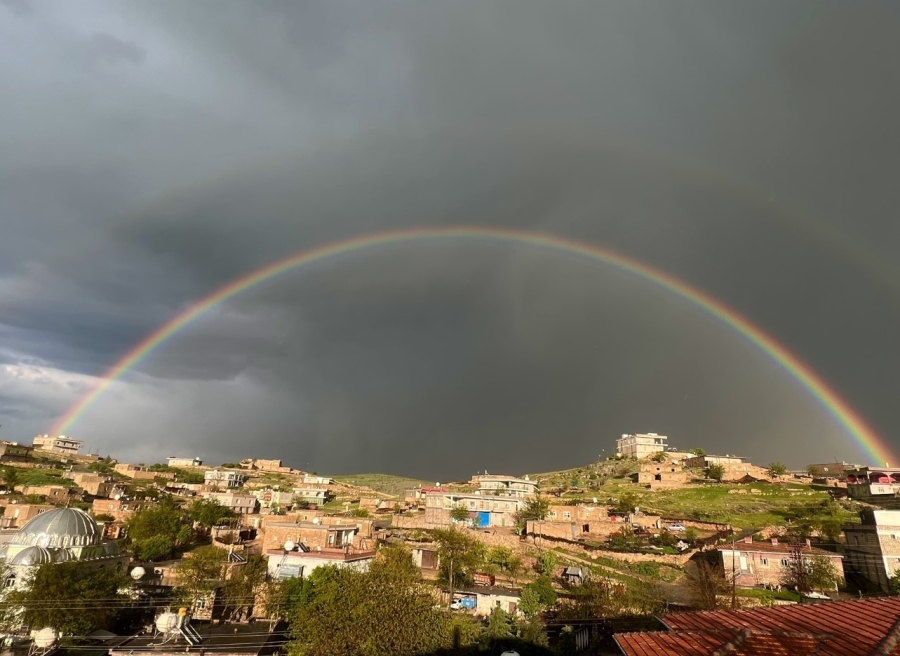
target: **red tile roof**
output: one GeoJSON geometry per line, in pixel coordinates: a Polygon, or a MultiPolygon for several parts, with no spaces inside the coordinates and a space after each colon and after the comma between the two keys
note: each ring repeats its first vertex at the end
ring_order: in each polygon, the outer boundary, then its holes
{"type": "Polygon", "coordinates": [[[627,656],[657,656],[663,654],[678,656],[706,656],[723,649],[733,656],[797,656],[814,653],[823,656],[869,656],[874,654],[900,656],[900,597],[819,604],[783,606],[745,610],[669,614],[660,618],[670,632],[616,634],[615,639],[627,656]]]}

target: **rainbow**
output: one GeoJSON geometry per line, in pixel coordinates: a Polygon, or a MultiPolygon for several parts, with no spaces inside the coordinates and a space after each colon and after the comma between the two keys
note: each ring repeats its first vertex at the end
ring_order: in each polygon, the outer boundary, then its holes
{"type": "Polygon", "coordinates": [[[619,269],[656,284],[695,304],[737,331],[776,361],[807,389],[853,438],[865,454],[878,464],[893,460],[890,450],[876,432],[826,381],[773,337],[720,301],[671,275],[632,258],[601,247],[547,234],[517,229],[466,226],[447,227],[408,228],[362,235],[316,247],[285,258],[236,279],[192,305],[147,336],[109,368],[95,386],[69,408],[54,425],[51,434],[65,434],[112,384],[147,357],[174,335],[207,312],[237,295],[284,273],[331,257],[377,247],[444,238],[490,240],[541,247],[588,257],[619,269]]]}

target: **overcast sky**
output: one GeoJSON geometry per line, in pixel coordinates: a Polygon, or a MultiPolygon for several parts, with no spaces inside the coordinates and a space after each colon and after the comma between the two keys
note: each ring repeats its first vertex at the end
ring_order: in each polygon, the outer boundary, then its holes
{"type": "MultiPolygon", "coordinates": [[[[471,224],[531,229],[605,246],[671,273],[725,302],[771,333],[824,377],[899,451],[900,291],[900,4],[888,2],[454,2],[78,1],[0,0],[0,439],[26,441],[43,432],[132,346],[181,310],[237,276],[308,247],[389,228],[471,224]]],[[[441,239],[336,256],[238,295],[168,341],[93,405],[69,432],[103,455],[150,463],[175,453],[217,463],[255,455],[326,473],[381,471],[437,480],[466,478],[477,470],[523,473],[575,466],[612,451],[619,433],[651,431],[669,435],[671,444],[797,464],[864,457],[836,421],[772,359],[725,324],[657,286],[593,261],[521,245],[441,239]]]]}

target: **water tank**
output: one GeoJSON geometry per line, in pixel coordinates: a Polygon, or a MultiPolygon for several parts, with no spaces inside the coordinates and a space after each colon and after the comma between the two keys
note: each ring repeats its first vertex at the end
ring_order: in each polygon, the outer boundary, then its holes
{"type": "Polygon", "coordinates": [[[141,579],[146,573],[146,571],[143,567],[140,566],[133,568],[130,574],[131,578],[136,581],[141,579]]]}
{"type": "Polygon", "coordinates": [[[317,525],[321,524],[321,519],[320,517],[316,517],[312,519],[313,524],[317,525]]]}
{"type": "Polygon", "coordinates": [[[33,641],[36,646],[42,649],[50,648],[56,641],[58,636],[56,630],[50,627],[45,627],[37,632],[34,636],[33,641]]]}
{"type": "Polygon", "coordinates": [[[165,612],[158,616],[155,622],[155,626],[160,633],[168,633],[177,627],[179,619],[179,617],[176,613],[170,612],[165,612]]]}

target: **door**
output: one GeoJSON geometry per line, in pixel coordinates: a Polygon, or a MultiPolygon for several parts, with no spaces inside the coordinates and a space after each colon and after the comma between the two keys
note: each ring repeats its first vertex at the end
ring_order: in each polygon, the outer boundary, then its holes
{"type": "Polygon", "coordinates": [[[478,528],[486,527],[490,526],[490,511],[479,511],[476,516],[476,524],[478,528]]]}

